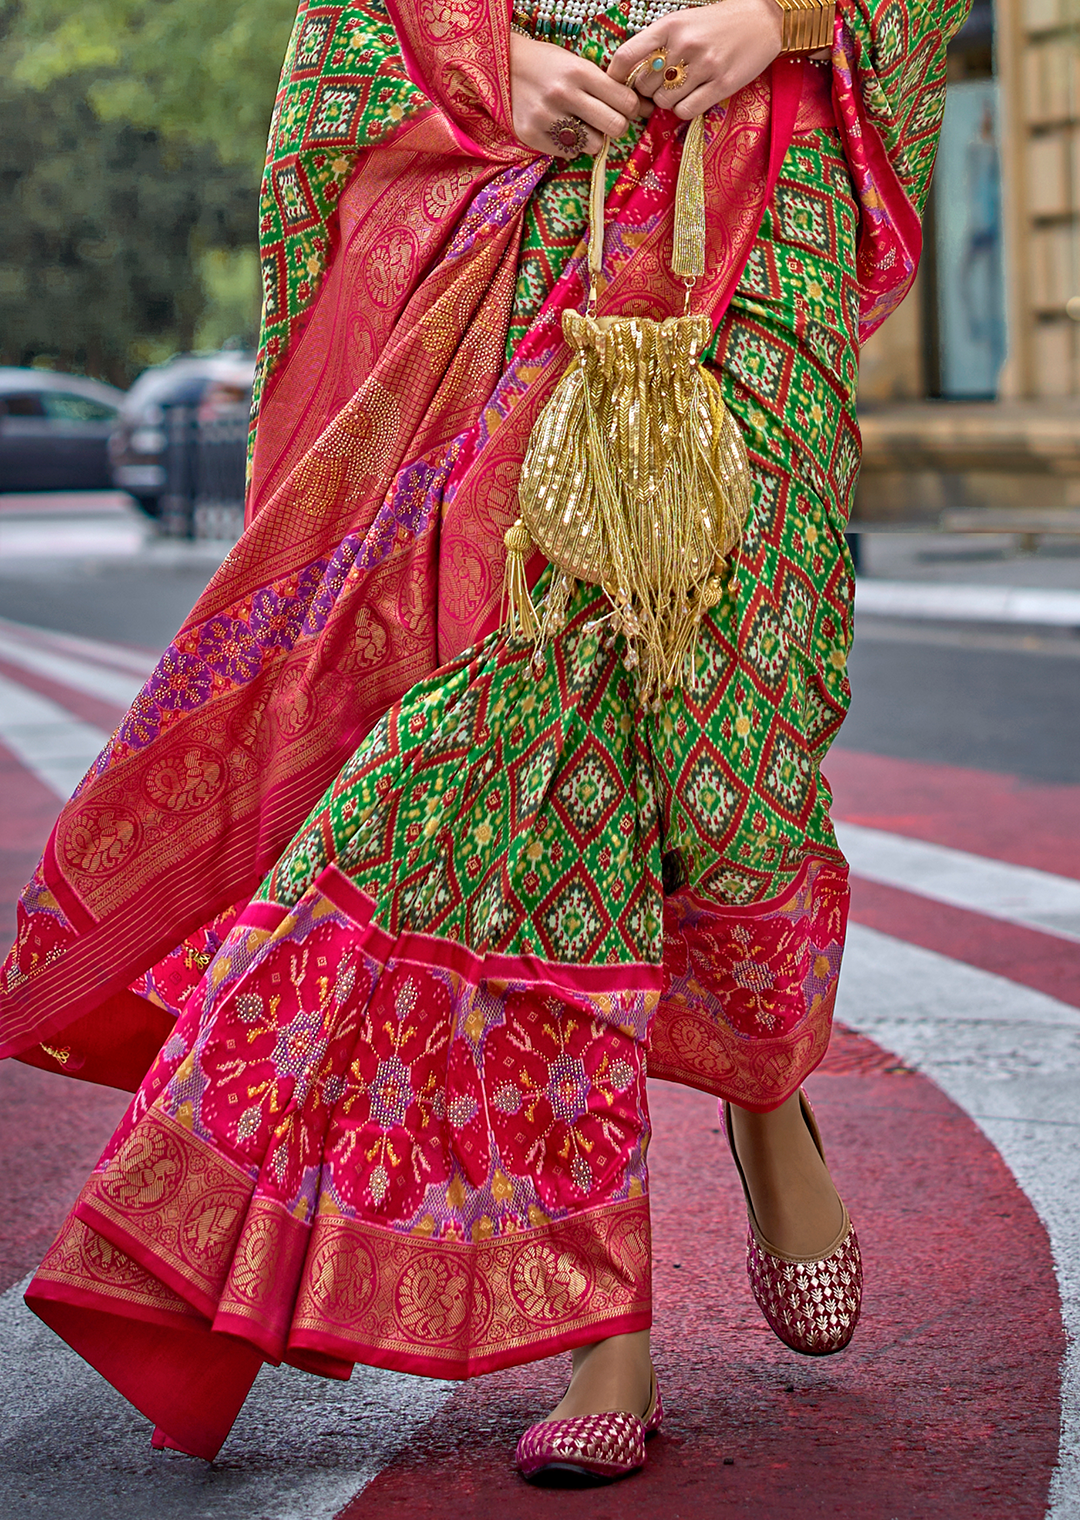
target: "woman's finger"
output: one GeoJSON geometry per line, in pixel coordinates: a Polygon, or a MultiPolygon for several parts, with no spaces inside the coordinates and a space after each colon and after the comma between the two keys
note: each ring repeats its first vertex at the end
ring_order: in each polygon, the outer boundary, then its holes
{"type": "Polygon", "coordinates": [[[627,122],[641,115],[641,102],[637,93],[626,85],[610,78],[603,70],[585,60],[580,60],[587,65],[588,73],[579,79],[575,79],[584,94],[600,102],[627,122]]]}
{"type": "Polygon", "coordinates": [[[664,62],[664,69],[655,72],[655,85],[652,97],[653,106],[668,110],[672,110],[693,92],[709,83],[710,70],[697,60],[689,62],[670,49],[664,62]],[[669,73],[676,66],[681,66],[683,73],[682,81],[677,83],[664,77],[665,71],[669,73]]]}
{"type": "Polygon", "coordinates": [[[684,119],[691,119],[759,76],[781,49],[782,11],[773,0],[729,0],[724,5],[707,5],[672,11],[623,44],[613,56],[609,72],[619,83],[630,82],[639,94],[684,119]]]}
{"type": "MultiPolygon", "coordinates": [[[[613,55],[607,70],[608,77],[621,85],[625,85],[635,68],[666,44],[666,30],[662,19],[651,24],[622,44],[613,55]]],[[[662,70],[643,70],[635,78],[633,87],[639,95],[653,96],[660,87],[662,70]]]]}
{"type": "Polygon", "coordinates": [[[653,109],[628,87],[610,79],[597,65],[555,46],[514,34],[511,38],[511,72],[514,127],[518,139],[536,152],[553,153],[562,158],[573,158],[582,153],[597,154],[605,136],[618,137],[626,133],[631,118],[644,119],[653,109]]]}
{"type": "Polygon", "coordinates": [[[682,94],[672,108],[676,116],[683,120],[691,120],[725,100],[730,92],[726,92],[721,84],[716,81],[709,82],[682,94]]]}
{"type": "Polygon", "coordinates": [[[579,116],[598,132],[613,137],[621,137],[628,128],[630,121],[643,115],[643,104],[633,90],[608,79],[600,70],[587,64],[588,72],[580,70],[569,73],[557,82],[546,96],[551,104],[579,116]]]}
{"type": "Polygon", "coordinates": [[[600,134],[616,138],[620,137],[627,131],[629,124],[628,116],[616,111],[604,101],[594,96],[582,94],[571,102],[571,114],[577,116],[588,126],[600,134]]]}

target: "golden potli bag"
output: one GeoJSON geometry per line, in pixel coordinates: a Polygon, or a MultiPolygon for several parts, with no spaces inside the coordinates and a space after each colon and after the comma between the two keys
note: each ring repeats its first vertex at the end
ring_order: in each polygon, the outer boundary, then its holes
{"type": "Polygon", "coordinates": [[[689,313],[692,289],[705,268],[704,117],[699,116],[687,128],[676,188],[672,270],[687,286],[684,314],[660,321],[639,317],[596,317],[597,283],[602,274],[607,140],[594,165],[591,184],[588,259],[590,290],[586,313],[564,310],[561,329],[574,357],[531,432],[519,484],[519,518],[506,534],[508,631],[540,645],[561,631],[577,581],[602,586],[612,611],[590,627],[606,622],[627,641],[623,663],[634,672],[640,700],[651,708],[688,678],[701,617],[723,598],[725,560],[737,543],[752,499],[749,466],[738,426],[725,407],[717,380],[699,361],[713,333],[709,316],[689,313]],[[553,565],[553,575],[542,603],[534,607],[525,576],[526,561],[537,547],[553,565]]]}

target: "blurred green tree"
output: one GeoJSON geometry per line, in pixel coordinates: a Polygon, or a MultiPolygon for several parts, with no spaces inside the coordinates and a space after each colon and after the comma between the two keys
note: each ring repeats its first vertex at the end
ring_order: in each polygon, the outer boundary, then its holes
{"type": "Polygon", "coordinates": [[[251,343],[257,318],[256,194],[266,129],[295,0],[237,0],[227,9],[199,0],[87,0],[73,8],[69,0],[0,0],[0,217],[6,233],[0,256],[0,363],[49,362],[126,384],[147,364],[200,343],[215,344],[229,334],[251,343]]]}
{"type": "Polygon", "coordinates": [[[74,77],[93,75],[87,95],[98,116],[214,143],[222,159],[243,166],[254,179],[258,177],[275,88],[297,0],[292,0],[145,0],[35,0],[22,6],[9,35],[18,52],[15,79],[39,90],[61,87],[74,77]]]}
{"type": "MultiPolygon", "coordinates": [[[[46,360],[65,370],[83,370],[124,386],[140,369],[173,351],[192,348],[208,302],[201,264],[205,249],[239,249],[253,242],[257,201],[248,175],[221,163],[211,146],[175,140],[122,122],[101,122],[79,89],[39,92],[0,89],[0,140],[4,145],[0,184],[0,218],[6,233],[0,253],[0,362],[22,364],[46,360]]],[[[253,312],[238,337],[250,342],[253,312]]]]}

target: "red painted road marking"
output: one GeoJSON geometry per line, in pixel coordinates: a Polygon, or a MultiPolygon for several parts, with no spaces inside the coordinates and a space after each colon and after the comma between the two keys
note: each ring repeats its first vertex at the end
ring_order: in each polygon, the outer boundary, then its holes
{"type": "Polygon", "coordinates": [[[1045,993],[1075,1007],[1080,1007],[1080,944],[937,901],[898,888],[852,876],[851,920],[913,944],[918,945],[1045,993]]]}
{"type": "Polygon", "coordinates": [[[794,1357],[770,1334],[750,1298],[742,1267],[743,1206],[717,1127],[715,1105],[702,1095],[657,1084],[651,1091],[656,1136],[652,1152],[657,1365],[669,1414],[643,1473],[609,1490],[569,1493],[531,1490],[513,1473],[510,1458],[519,1430],[560,1397],[567,1358],[488,1377],[461,1388],[419,1437],[344,1510],[338,1520],[389,1520],[453,1514],[455,1519],[690,1520],[730,1513],[768,1517],[826,1515],[862,1520],[971,1520],[1042,1520],[1058,1441],[1058,1373],[1063,1341],[1056,1285],[1046,1233],[997,1154],[968,1118],[923,1076],[885,1071],[897,1063],[869,1042],[848,1033],[811,1084],[835,1173],[855,1216],[867,1262],[867,1303],[854,1345],[839,1356],[819,1361],[794,1357]]]}
{"type": "Polygon", "coordinates": [[[0,1063],[0,1153],[3,1157],[3,1206],[0,1210],[0,1293],[36,1266],[48,1248],[127,1106],[129,1094],[66,1080],[11,1060],[0,1063]]]}
{"type": "Polygon", "coordinates": [[[29,671],[0,657],[0,675],[58,704],[74,716],[101,728],[107,734],[111,733],[124,715],[125,709],[117,704],[75,690],[36,672],[29,671]]]}
{"type": "MultiPolygon", "coordinates": [[[[405,1514],[517,1515],[690,1517],[737,1510],[765,1515],[824,1513],[891,1520],[937,1516],[1042,1516],[1056,1448],[1060,1314],[1046,1236],[997,1155],[968,1119],[924,1078],[887,1070],[900,1064],[855,1035],[834,1042],[827,1069],[812,1082],[837,1171],[858,1221],[868,1258],[868,1315],[852,1351],[822,1364],[792,1357],[772,1338],[749,1298],[740,1264],[741,1206],[709,1099],[662,1087],[653,1094],[657,1137],[653,1156],[658,1359],[672,1416],[643,1476],[601,1495],[544,1494],[522,1486],[508,1458],[521,1427],[559,1397],[565,1359],[464,1386],[422,1437],[345,1510],[349,1520],[405,1514]]],[[[1011,862],[1080,878],[1080,787],[1052,787],[962,769],[834,751],[828,763],[840,818],[1011,862]]],[[[5,1063],[0,1069],[0,1144],[11,1165],[0,1233],[0,1271],[13,1281],[38,1260],[119,1116],[126,1098],[5,1063]]],[[[1076,1003],[1076,946],[888,887],[856,882],[856,920],[1076,1003]]],[[[4,831],[0,839],[0,921],[27,878],[56,814],[56,798],[1,749],[4,831]]],[[[75,693],[13,669],[13,678],[88,719],[75,693]]]]}
{"type": "Polygon", "coordinates": [[[1073,878],[1080,878],[1080,785],[1050,785],[978,770],[892,758],[833,747],[823,767],[834,794],[834,815],[848,821],[1073,878]]]}
{"type": "MultiPolygon", "coordinates": [[[[0,1154],[4,1159],[4,1206],[0,1211],[0,1292],[39,1263],[127,1105],[127,1094],[62,1080],[12,1061],[0,1062],[0,1154]]],[[[56,795],[0,743],[0,943],[3,955],[16,930],[16,902],[36,865],[60,806],[56,795]]],[[[0,674],[58,703],[79,718],[111,730],[122,714],[122,710],[3,661],[0,674]]]]}
{"type": "Polygon", "coordinates": [[[7,948],[15,933],[17,900],[36,866],[57,814],[58,801],[54,792],[24,767],[10,751],[0,743],[0,915],[0,953],[6,956],[7,948]]]}

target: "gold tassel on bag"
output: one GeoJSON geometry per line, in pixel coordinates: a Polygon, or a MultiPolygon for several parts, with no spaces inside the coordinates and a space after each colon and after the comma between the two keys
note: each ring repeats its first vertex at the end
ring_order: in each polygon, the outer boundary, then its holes
{"type": "Polygon", "coordinates": [[[688,312],[692,284],[704,272],[705,220],[703,177],[704,116],[693,119],[686,133],[676,191],[672,270],[686,284],[686,312],[662,321],[636,317],[595,317],[596,286],[602,267],[607,141],[594,163],[590,201],[588,312],[563,311],[563,335],[575,355],[531,432],[519,485],[520,517],[506,534],[508,631],[541,644],[561,631],[576,581],[600,585],[611,603],[610,623],[626,640],[625,666],[635,671],[639,698],[652,707],[687,678],[701,617],[723,597],[725,560],[738,541],[749,509],[752,489],[746,453],[737,425],[725,407],[716,378],[698,362],[713,333],[709,317],[688,312]],[[535,547],[550,561],[555,571],[541,607],[533,607],[524,568],[535,547]]]}

